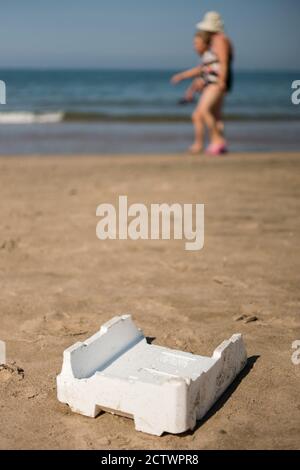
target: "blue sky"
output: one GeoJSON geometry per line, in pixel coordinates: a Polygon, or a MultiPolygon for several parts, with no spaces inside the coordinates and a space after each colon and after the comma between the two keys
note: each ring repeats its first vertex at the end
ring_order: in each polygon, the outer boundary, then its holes
{"type": "Polygon", "coordinates": [[[300,56],[299,52],[300,36],[300,0],[119,0],[1,0],[0,57],[0,67],[41,67],[146,68],[177,68],[193,65],[197,59],[192,48],[192,39],[195,25],[207,10],[217,10],[223,15],[227,32],[234,42],[236,53],[236,68],[241,69],[300,69],[300,56]]]}

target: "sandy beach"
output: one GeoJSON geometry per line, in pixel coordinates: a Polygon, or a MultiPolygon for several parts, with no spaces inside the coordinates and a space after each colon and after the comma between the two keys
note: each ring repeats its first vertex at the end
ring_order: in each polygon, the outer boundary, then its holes
{"type": "Polygon", "coordinates": [[[0,338],[7,343],[8,367],[0,369],[0,449],[300,449],[300,366],[292,363],[292,342],[300,339],[299,251],[300,247],[300,154],[266,153],[262,154],[238,154],[216,159],[188,157],[180,155],[158,156],[0,157],[0,284],[0,338]],[[105,321],[124,313],[131,313],[138,326],[157,344],[202,355],[210,355],[218,344],[239,332],[244,335],[249,357],[248,366],[195,430],[180,436],[165,435],[160,438],[136,432],[130,419],[104,414],[93,420],[73,413],[56,399],[56,376],[60,371],[64,349],[96,332],[105,321]],[[96,237],[96,207],[103,202],[115,203],[120,195],[126,195],[131,203],[194,202],[205,203],[205,248],[199,252],[186,252],[182,241],[99,241],[96,237]]]}

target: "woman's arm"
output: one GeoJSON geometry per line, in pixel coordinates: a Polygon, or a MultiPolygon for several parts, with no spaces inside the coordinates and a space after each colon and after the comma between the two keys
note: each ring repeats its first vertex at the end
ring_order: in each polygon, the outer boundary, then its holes
{"type": "Polygon", "coordinates": [[[227,82],[229,70],[229,61],[231,52],[231,48],[229,40],[225,36],[221,35],[217,35],[214,39],[213,44],[213,49],[219,60],[220,65],[219,80],[219,85],[221,89],[225,91],[227,87],[227,82]]]}
{"type": "Polygon", "coordinates": [[[171,82],[172,84],[176,84],[184,80],[193,78],[198,76],[201,72],[202,67],[200,65],[196,67],[180,73],[176,74],[172,77],[171,82]]]}

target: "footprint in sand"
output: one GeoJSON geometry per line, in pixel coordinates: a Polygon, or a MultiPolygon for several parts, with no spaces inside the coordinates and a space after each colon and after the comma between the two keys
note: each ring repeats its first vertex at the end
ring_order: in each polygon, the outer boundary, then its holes
{"type": "Polygon", "coordinates": [[[8,252],[12,252],[13,251],[17,248],[18,244],[18,240],[14,239],[8,239],[10,240],[6,240],[0,244],[0,250],[4,250],[8,252]]]}
{"type": "Polygon", "coordinates": [[[87,320],[81,317],[77,317],[64,312],[54,312],[45,315],[39,318],[31,319],[24,322],[21,327],[24,332],[26,333],[44,336],[45,335],[55,335],[56,337],[63,336],[79,336],[84,335],[88,333],[87,324],[87,320]]]}
{"type": "Polygon", "coordinates": [[[225,276],[217,276],[212,280],[216,283],[224,286],[225,287],[230,287],[247,288],[248,286],[247,284],[242,281],[225,276]]]}

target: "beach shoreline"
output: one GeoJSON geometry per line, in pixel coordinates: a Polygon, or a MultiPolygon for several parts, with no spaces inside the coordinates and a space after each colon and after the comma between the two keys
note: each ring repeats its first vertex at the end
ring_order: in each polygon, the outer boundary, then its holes
{"type": "MultiPolygon", "coordinates": [[[[193,140],[193,130],[192,123],[159,123],[155,124],[139,122],[135,124],[131,123],[106,122],[100,123],[65,123],[36,124],[0,124],[0,157],[7,155],[26,155],[39,154],[43,156],[58,154],[63,155],[86,155],[90,154],[99,155],[107,154],[112,155],[124,154],[147,155],[161,155],[185,152],[193,140]]],[[[300,147],[300,121],[250,121],[232,122],[226,123],[226,139],[228,140],[230,153],[243,153],[299,151],[300,147]]]]}
{"type": "Polygon", "coordinates": [[[217,158],[167,154],[146,155],[6,156],[0,156],[0,185],[1,223],[0,254],[1,312],[0,339],[6,341],[9,367],[0,371],[0,392],[1,414],[0,449],[299,449],[300,398],[299,393],[300,366],[292,363],[292,343],[300,338],[299,256],[300,152],[236,153],[217,158]],[[57,401],[55,379],[61,368],[63,351],[69,346],[94,334],[102,324],[117,315],[131,313],[135,322],[155,344],[209,356],[218,344],[239,332],[243,334],[249,357],[248,367],[235,384],[194,432],[179,436],[165,435],[159,438],[136,432],[130,419],[104,414],[93,420],[72,413],[69,408],[57,401]],[[205,203],[205,243],[203,251],[187,253],[181,240],[162,241],[98,240],[96,236],[96,207],[102,203],[115,203],[120,195],[127,195],[130,203],[205,203]]]}

